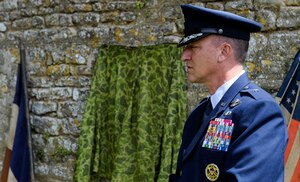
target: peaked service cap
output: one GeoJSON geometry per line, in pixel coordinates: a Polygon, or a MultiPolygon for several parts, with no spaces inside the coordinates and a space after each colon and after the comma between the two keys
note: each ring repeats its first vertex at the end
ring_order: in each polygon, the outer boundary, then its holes
{"type": "Polygon", "coordinates": [[[210,34],[216,34],[228,37],[249,41],[250,37],[250,33],[261,31],[262,25],[257,22],[237,15],[232,13],[223,11],[210,9],[197,6],[189,4],[184,4],[186,5],[181,5],[182,11],[184,15],[184,36],[178,45],[179,47],[190,43],[198,40],[210,34]]]}

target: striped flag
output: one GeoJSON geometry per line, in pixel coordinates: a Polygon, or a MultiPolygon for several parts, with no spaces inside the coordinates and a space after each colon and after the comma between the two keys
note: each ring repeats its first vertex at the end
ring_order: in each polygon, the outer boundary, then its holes
{"type": "Polygon", "coordinates": [[[285,153],[285,160],[284,158],[285,166],[285,182],[300,182],[300,100],[300,68],[300,49],[295,57],[290,69],[276,97],[277,98],[282,109],[284,113],[288,128],[288,132],[289,140],[285,153]]]}
{"type": "Polygon", "coordinates": [[[28,113],[27,90],[25,74],[25,66],[25,62],[22,58],[22,48],[21,50],[21,63],[18,67],[18,72],[16,86],[16,90],[12,107],[12,111],[10,123],[9,133],[2,172],[1,178],[1,182],[26,182],[33,181],[33,172],[32,156],[30,130],[29,131],[30,126],[28,122],[28,113]]]}

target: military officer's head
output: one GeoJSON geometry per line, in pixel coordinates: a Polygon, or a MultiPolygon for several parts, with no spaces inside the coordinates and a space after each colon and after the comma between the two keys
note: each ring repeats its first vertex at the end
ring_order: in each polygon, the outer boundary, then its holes
{"type": "Polygon", "coordinates": [[[228,12],[216,10],[190,5],[183,5],[181,6],[184,16],[184,36],[178,45],[179,47],[184,46],[183,52],[181,58],[186,64],[186,68],[188,75],[188,79],[192,82],[197,82],[205,84],[209,89],[210,92],[215,92],[214,88],[209,87],[215,87],[217,88],[228,80],[237,72],[241,69],[247,53],[250,36],[250,33],[261,31],[261,25],[254,21],[228,12]]]}

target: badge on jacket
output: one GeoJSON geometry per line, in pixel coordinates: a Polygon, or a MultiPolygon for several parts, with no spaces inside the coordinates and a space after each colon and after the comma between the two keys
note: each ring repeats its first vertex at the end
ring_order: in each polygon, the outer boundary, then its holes
{"type": "Polygon", "coordinates": [[[212,163],[207,165],[205,170],[205,174],[208,180],[212,181],[216,181],[218,178],[220,174],[220,172],[218,166],[212,163]]]}
{"type": "Polygon", "coordinates": [[[232,120],[220,118],[216,118],[213,120],[211,120],[203,142],[202,147],[208,148],[210,149],[222,151],[227,151],[229,146],[233,130],[234,126],[234,124],[232,121],[232,120]]]}

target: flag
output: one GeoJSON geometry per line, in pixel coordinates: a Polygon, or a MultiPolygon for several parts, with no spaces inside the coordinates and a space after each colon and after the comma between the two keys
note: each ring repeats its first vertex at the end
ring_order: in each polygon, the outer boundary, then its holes
{"type": "Polygon", "coordinates": [[[27,126],[30,126],[27,119],[28,118],[28,114],[27,97],[27,93],[25,73],[25,66],[21,65],[26,63],[24,60],[22,64],[22,57],[21,59],[21,64],[19,64],[18,69],[17,79],[16,86],[16,90],[12,106],[12,110],[10,124],[9,133],[2,172],[1,181],[4,182],[27,182],[31,181],[32,175],[32,166],[31,137],[29,141],[30,131],[27,126]]]}
{"type": "Polygon", "coordinates": [[[290,182],[300,182],[300,100],[300,68],[300,49],[295,57],[290,69],[279,90],[276,97],[282,109],[287,123],[288,129],[288,133],[289,139],[284,158],[285,168],[285,180],[283,181],[290,182]]]}

